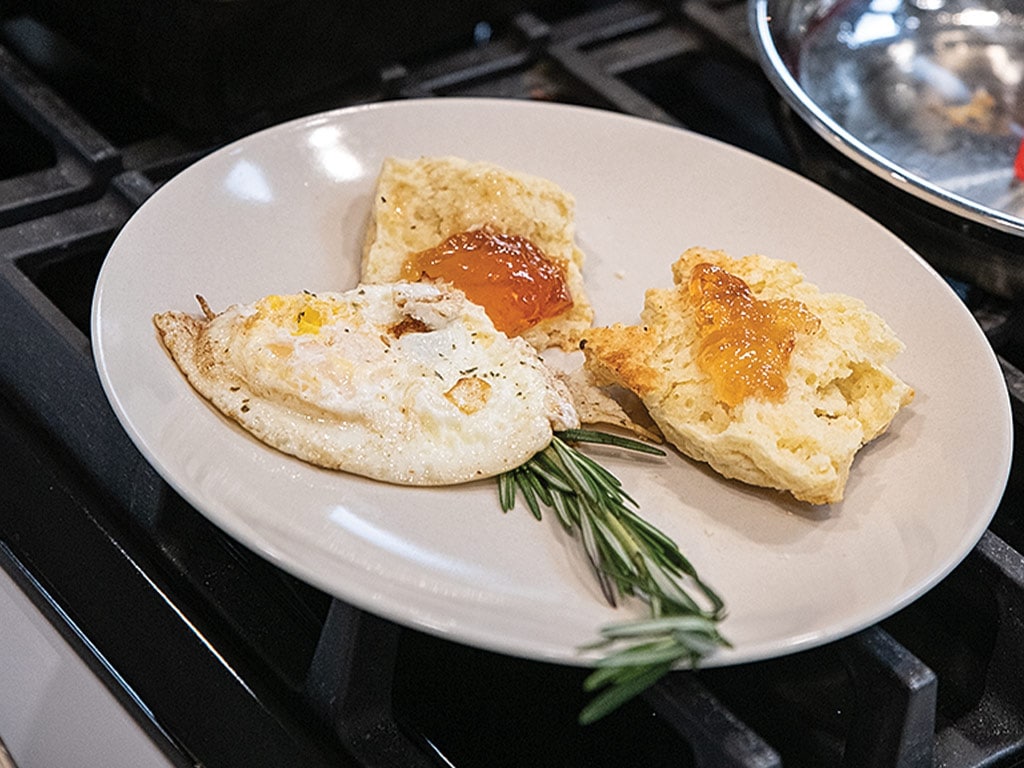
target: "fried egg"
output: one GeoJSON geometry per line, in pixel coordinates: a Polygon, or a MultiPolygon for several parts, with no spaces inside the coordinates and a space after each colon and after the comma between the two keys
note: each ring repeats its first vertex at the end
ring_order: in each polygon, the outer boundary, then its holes
{"type": "Polygon", "coordinates": [[[510,338],[495,329],[485,312],[456,289],[440,285],[404,282],[361,286],[343,293],[273,295],[214,314],[200,297],[205,317],[170,310],[153,318],[166,349],[193,387],[216,408],[268,445],[316,465],[399,484],[416,485],[454,484],[491,476],[519,466],[549,443],[554,431],[579,425],[568,389],[552,375],[535,350],[520,338],[510,338]]]}

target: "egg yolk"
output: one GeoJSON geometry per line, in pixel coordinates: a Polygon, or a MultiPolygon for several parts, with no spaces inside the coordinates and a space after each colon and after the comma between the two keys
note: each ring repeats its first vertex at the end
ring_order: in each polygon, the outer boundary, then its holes
{"type": "Polygon", "coordinates": [[[297,314],[297,326],[296,335],[309,334],[315,334],[319,333],[321,327],[327,320],[317,308],[309,304],[297,314]]]}
{"type": "Polygon", "coordinates": [[[561,314],[573,305],[563,270],[527,238],[483,228],[455,234],[433,248],[411,254],[403,265],[402,279],[416,281],[425,278],[446,281],[464,292],[469,300],[483,307],[497,329],[511,336],[521,333],[544,320],[561,314]]]}
{"type": "Polygon", "coordinates": [[[694,266],[689,283],[689,295],[696,308],[699,341],[697,364],[711,379],[716,399],[729,406],[735,406],[749,396],[776,402],[783,398],[787,389],[786,378],[797,333],[815,333],[821,322],[801,302],[783,299],[762,301],[756,298],[743,280],[715,265],[704,263],[694,266]]]}

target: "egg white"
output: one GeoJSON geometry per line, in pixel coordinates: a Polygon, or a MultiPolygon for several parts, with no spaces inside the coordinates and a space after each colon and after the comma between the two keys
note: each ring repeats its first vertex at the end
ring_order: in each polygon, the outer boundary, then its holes
{"type": "Polygon", "coordinates": [[[394,483],[420,485],[452,484],[492,476],[520,465],[550,442],[553,430],[579,425],[570,395],[526,342],[497,331],[483,310],[450,287],[417,283],[362,285],[347,292],[272,296],[201,318],[179,312],[165,312],[153,318],[164,344],[193,387],[219,410],[270,446],[319,466],[346,471],[394,483]]]}

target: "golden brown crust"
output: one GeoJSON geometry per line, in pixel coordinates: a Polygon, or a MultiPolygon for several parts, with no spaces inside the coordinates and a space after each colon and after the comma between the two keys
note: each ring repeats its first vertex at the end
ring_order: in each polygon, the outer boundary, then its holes
{"type": "Polygon", "coordinates": [[[592,328],[585,333],[580,345],[585,352],[589,368],[600,383],[616,383],[643,397],[658,389],[662,377],[649,365],[647,356],[637,354],[638,350],[644,349],[656,342],[651,329],[645,326],[628,326],[617,324],[606,328],[592,328]]]}

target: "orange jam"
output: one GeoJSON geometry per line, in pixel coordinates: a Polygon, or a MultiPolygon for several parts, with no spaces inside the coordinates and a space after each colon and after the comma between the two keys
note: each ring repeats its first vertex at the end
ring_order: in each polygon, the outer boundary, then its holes
{"type": "Polygon", "coordinates": [[[771,401],[780,401],[786,392],[786,376],[797,333],[813,333],[821,323],[801,302],[784,299],[763,301],[756,298],[743,280],[712,264],[700,263],[692,269],[688,292],[697,309],[696,316],[700,340],[697,359],[699,367],[711,378],[716,399],[730,406],[735,406],[749,396],[771,401]]]}
{"type": "Polygon", "coordinates": [[[521,333],[545,319],[557,316],[573,305],[562,267],[547,258],[529,239],[484,228],[457,233],[435,247],[410,255],[403,266],[402,279],[415,281],[426,278],[446,281],[463,291],[470,301],[483,306],[496,328],[511,336],[521,333]]]}

